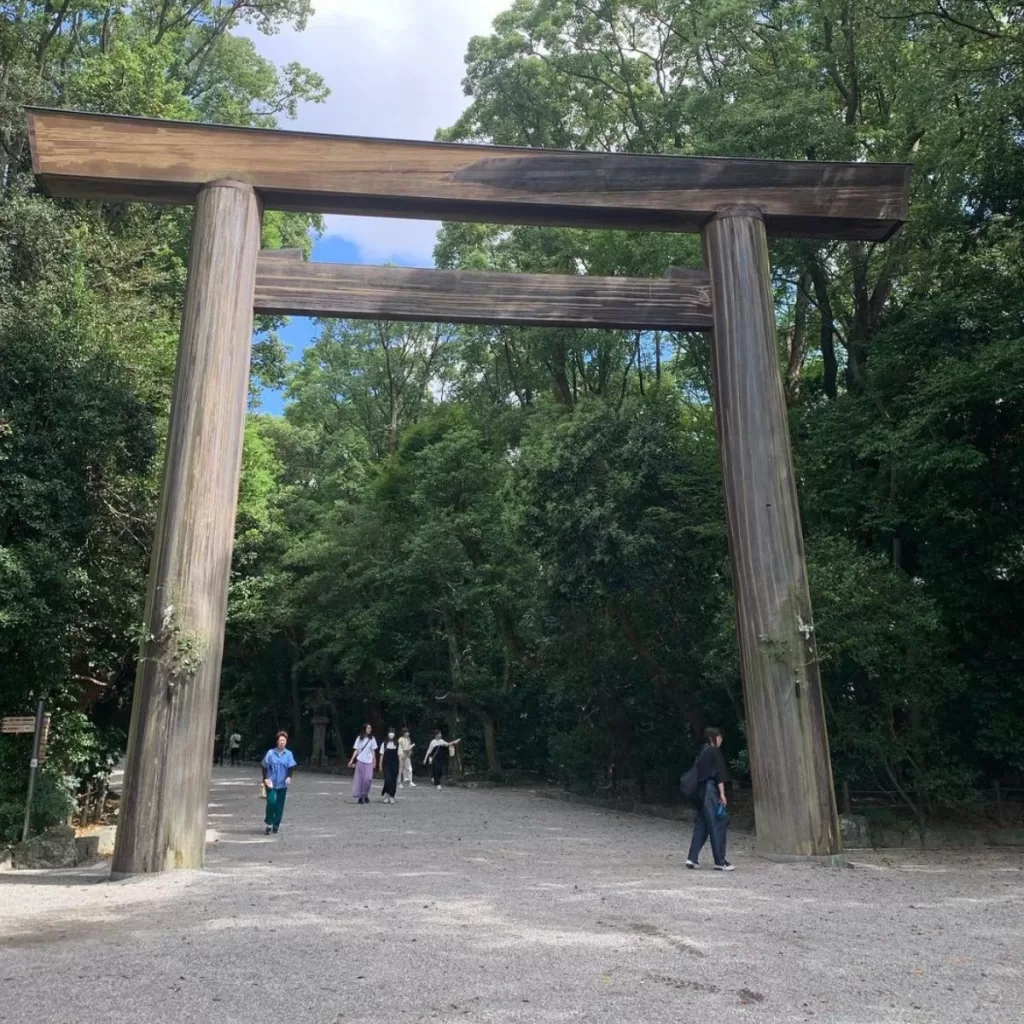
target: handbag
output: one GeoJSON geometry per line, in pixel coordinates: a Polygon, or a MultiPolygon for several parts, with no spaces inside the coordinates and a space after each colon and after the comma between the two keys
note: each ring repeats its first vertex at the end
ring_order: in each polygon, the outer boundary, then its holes
{"type": "Polygon", "coordinates": [[[267,789],[265,781],[261,783],[259,789],[259,798],[265,800],[267,797],[267,789]]]}
{"type": "Polygon", "coordinates": [[[692,802],[696,800],[700,787],[699,777],[697,765],[697,760],[695,759],[693,766],[681,775],[679,784],[681,794],[685,800],[692,802]]]}

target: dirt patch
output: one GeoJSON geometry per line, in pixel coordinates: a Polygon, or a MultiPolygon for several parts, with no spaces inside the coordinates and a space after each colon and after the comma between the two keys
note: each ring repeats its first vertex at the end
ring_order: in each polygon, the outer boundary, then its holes
{"type": "Polygon", "coordinates": [[[719,988],[713,984],[685,979],[681,979],[659,974],[649,973],[648,978],[661,984],[667,985],[675,989],[712,994],[720,992],[719,988]]]}
{"type": "Polygon", "coordinates": [[[679,951],[700,958],[706,957],[706,953],[695,943],[690,940],[673,936],[651,924],[646,922],[631,922],[629,926],[631,931],[653,938],[660,939],[679,951]]]}

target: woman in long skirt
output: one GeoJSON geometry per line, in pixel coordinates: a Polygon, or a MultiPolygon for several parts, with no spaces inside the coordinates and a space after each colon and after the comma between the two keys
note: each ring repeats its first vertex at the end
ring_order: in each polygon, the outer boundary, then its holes
{"type": "Polygon", "coordinates": [[[353,752],[348,765],[351,769],[355,765],[352,794],[359,804],[368,804],[370,791],[372,784],[378,744],[373,735],[372,725],[366,724],[363,733],[354,741],[353,752]]]}
{"type": "Polygon", "coordinates": [[[389,728],[386,740],[381,743],[380,750],[380,768],[384,777],[382,797],[384,803],[395,803],[396,792],[399,770],[399,749],[394,728],[389,728]]]}

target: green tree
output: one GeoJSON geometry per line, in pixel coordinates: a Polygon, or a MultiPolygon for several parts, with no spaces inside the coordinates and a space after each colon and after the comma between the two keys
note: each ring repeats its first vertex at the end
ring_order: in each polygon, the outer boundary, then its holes
{"type": "MultiPolygon", "coordinates": [[[[94,774],[106,772],[124,739],[169,406],[189,234],[189,212],[123,204],[52,203],[34,195],[23,107],[30,104],[73,107],[116,113],[265,125],[326,94],[321,77],[294,64],[280,70],[256,54],[251,39],[232,33],[245,24],[270,34],[283,26],[304,27],[310,9],[307,0],[270,0],[243,6],[218,2],[97,7],[72,1],[58,5],[18,2],[6,10],[0,31],[0,702],[4,711],[24,711],[44,696],[54,716],[54,741],[46,779],[67,793],[94,774]],[[105,694],[85,718],[77,710],[84,693],[105,694]]],[[[256,389],[280,381],[284,358],[271,321],[263,321],[254,359],[256,389]]],[[[316,218],[272,213],[266,223],[268,244],[304,244],[316,218]]],[[[24,782],[20,772],[9,781],[16,788],[24,782]]]]}

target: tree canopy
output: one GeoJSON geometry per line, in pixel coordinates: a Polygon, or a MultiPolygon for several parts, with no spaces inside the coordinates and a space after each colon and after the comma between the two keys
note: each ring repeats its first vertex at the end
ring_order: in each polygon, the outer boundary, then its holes
{"type": "MultiPolygon", "coordinates": [[[[888,244],[772,241],[780,360],[792,429],[835,774],[856,788],[888,790],[920,816],[966,800],[986,780],[1024,774],[1024,352],[1023,239],[1024,3],[819,0],[517,0],[467,49],[464,114],[439,138],[522,145],[810,159],[909,161],[914,166],[910,223],[888,244]]],[[[270,320],[258,324],[222,684],[221,715],[255,743],[288,726],[307,753],[314,711],[330,715],[334,744],[347,744],[363,720],[458,728],[469,764],[491,772],[528,769],[586,791],[625,787],[650,798],[669,794],[701,724],[724,726],[737,771],[745,771],[744,723],[706,337],[685,334],[323,321],[314,342],[289,363],[270,320]],[[262,387],[285,388],[284,417],[257,411],[262,387]]],[[[0,41],[0,703],[22,711],[40,694],[59,705],[69,740],[62,771],[77,781],[103,769],[122,747],[157,493],[188,236],[188,214],[136,205],[50,203],[32,191],[20,107],[27,103],[265,125],[324,95],[322,79],[298,65],[275,69],[236,28],[304,27],[310,6],[300,0],[111,8],[15,4],[0,41]],[[87,679],[106,684],[86,720],[79,710],[87,679]]],[[[437,237],[439,267],[661,277],[667,265],[700,266],[696,236],[451,223],[437,237]]],[[[264,244],[309,246],[310,218],[267,215],[264,244]]]]}

